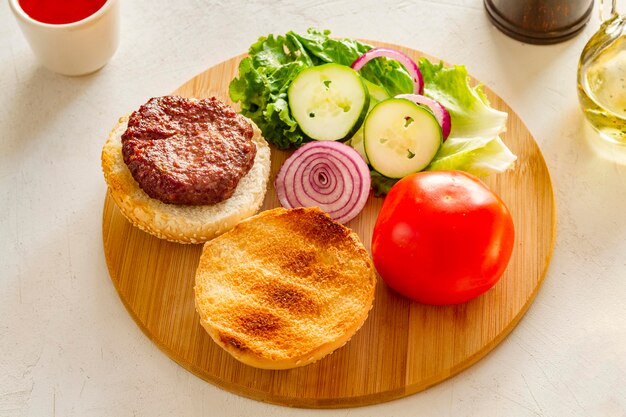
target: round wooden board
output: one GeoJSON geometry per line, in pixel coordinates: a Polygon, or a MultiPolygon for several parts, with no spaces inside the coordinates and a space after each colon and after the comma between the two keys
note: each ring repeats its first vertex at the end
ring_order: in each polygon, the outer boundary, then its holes
{"type": "MultiPolygon", "coordinates": [[[[194,308],[194,275],[201,251],[201,245],[179,245],[155,238],[134,227],[124,218],[108,194],[105,200],[103,216],[104,249],[111,278],[126,308],[146,335],[175,361],[196,375],[231,392],[262,401],[296,407],[331,408],[359,406],[387,401],[418,392],[451,376],[470,366],[488,353],[512,330],[532,302],[547,270],[554,244],[556,223],[554,197],[548,169],[536,143],[517,115],[495,93],[485,89],[493,106],[509,113],[505,142],[518,157],[514,170],[483,179],[501,197],[512,211],[516,229],[516,243],[511,261],[499,283],[484,295],[462,305],[442,307],[420,305],[395,294],[379,279],[374,306],[365,324],[349,343],[329,356],[309,366],[283,371],[260,370],[241,364],[215,344],[201,326],[194,308]]],[[[236,74],[242,55],[208,69],[180,87],[173,93],[191,97],[216,96],[230,103],[227,85],[236,74]]],[[[373,227],[383,199],[371,196],[364,211],[347,225],[357,232],[369,251],[373,227]]],[[[288,153],[273,149],[271,183],[288,153]]],[[[276,194],[270,185],[262,210],[279,206],[276,194]]],[[[416,51],[393,45],[376,43],[401,50],[415,58],[424,55],[416,51]]]]}

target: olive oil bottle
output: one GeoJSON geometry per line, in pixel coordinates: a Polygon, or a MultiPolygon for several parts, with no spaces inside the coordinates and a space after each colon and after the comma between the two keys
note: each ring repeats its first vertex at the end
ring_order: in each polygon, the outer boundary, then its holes
{"type": "Polygon", "coordinates": [[[613,14],[611,18],[603,23],[599,31],[592,37],[583,50],[578,69],[578,95],[584,114],[603,140],[626,147],[626,17],[613,14]]]}

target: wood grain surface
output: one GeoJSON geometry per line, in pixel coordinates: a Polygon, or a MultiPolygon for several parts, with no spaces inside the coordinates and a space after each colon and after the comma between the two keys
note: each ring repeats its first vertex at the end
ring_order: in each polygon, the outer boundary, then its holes
{"type": "MultiPolygon", "coordinates": [[[[172,359],[199,377],[234,393],[262,401],[290,406],[320,408],[351,407],[383,402],[415,393],[444,380],[475,363],[497,345],[517,324],[535,297],[548,267],[555,240],[555,204],[549,173],[542,155],[530,133],[516,114],[490,90],[485,89],[493,106],[509,113],[505,142],[518,157],[514,170],[484,178],[485,182],[506,202],[512,213],[516,229],[516,241],[512,258],[504,275],[495,287],[480,297],[462,305],[442,307],[427,306],[412,302],[394,293],[379,279],[374,306],[364,326],[345,346],[314,364],[286,371],[259,370],[239,363],[215,344],[201,326],[194,308],[194,276],[201,250],[201,245],[180,245],[157,239],[135,228],[124,218],[108,195],[105,199],[103,218],[104,249],[111,279],[130,314],[147,336],[172,359]]],[[[206,70],[173,92],[185,96],[201,97],[216,96],[228,102],[228,85],[236,73],[243,54],[206,70]]],[[[347,225],[356,231],[369,250],[373,227],[383,199],[370,196],[365,210],[347,225]]],[[[288,153],[272,149],[271,183],[288,153]]],[[[270,185],[262,210],[279,206],[274,189],[270,185]]],[[[381,43],[376,44],[398,48],[415,58],[424,54],[407,48],[381,43]]]]}

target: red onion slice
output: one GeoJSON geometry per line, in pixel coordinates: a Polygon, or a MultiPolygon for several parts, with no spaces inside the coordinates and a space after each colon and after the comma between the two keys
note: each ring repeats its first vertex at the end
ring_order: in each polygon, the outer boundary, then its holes
{"type": "Polygon", "coordinates": [[[403,98],[428,107],[433,113],[442,128],[442,133],[444,142],[448,137],[451,130],[451,118],[449,113],[445,107],[438,102],[432,99],[422,95],[412,94],[402,94],[395,97],[398,98],[403,98]]]}
{"type": "Polygon", "coordinates": [[[350,146],[335,141],[321,141],[307,143],[294,152],[283,164],[275,180],[275,187],[278,198],[282,206],[287,208],[304,207],[318,207],[330,215],[333,220],[342,223],[346,223],[354,218],[364,207],[368,197],[371,184],[369,168],[360,155],[350,146]]]}
{"type": "Polygon", "coordinates": [[[414,94],[423,94],[424,84],[423,77],[418,66],[410,57],[403,53],[392,49],[379,47],[381,48],[374,48],[368,51],[355,60],[351,67],[351,68],[358,72],[366,63],[373,59],[380,57],[386,57],[397,61],[404,66],[411,76],[414,83],[414,94]]]}

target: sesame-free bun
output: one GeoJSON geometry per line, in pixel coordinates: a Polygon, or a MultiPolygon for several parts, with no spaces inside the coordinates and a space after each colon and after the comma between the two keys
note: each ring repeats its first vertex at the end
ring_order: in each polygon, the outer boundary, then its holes
{"type": "Polygon", "coordinates": [[[256,213],[262,205],[266,191],[270,170],[270,149],[257,126],[250,120],[254,133],[252,140],[256,143],[257,151],[252,168],[240,181],[233,195],[229,198],[216,204],[195,206],[167,204],[150,197],[140,188],[123,160],[121,137],[127,127],[128,117],[122,117],[110,134],[102,150],[102,166],[110,194],[124,216],[135,226],[157,237],[180,243],[202,243],[229,230],[240,221],[256,213]]]}
{"type": "Polygon", "coordinates": [[[201,324],[216,343],[241,362],[255,367],[269,369],[288,369],[312,363],[344,345],[364,323],[373,304],[376,276],[374,267],[369,255],[356,234],[348,228],[334,221],[318,208],[299,208],[293,209],[275,208],[246,219],[229,231],[204,245],[195,279],[195,301],[201,324]]]}

